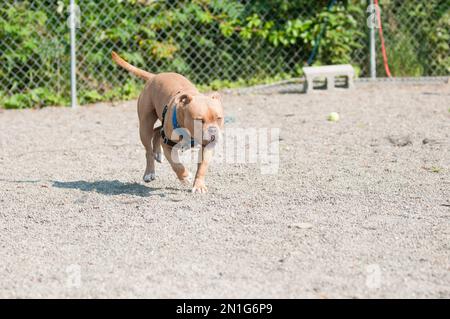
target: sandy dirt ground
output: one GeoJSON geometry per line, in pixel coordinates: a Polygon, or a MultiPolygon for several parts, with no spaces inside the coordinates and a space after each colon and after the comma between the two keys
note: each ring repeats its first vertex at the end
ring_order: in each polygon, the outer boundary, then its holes
{"type": "Polygon", "coordinates": [[[139,140],[135,101],[111,105],[86,106],[73,110],[66,108],[47,108],[40,110],[0,111],[0,297],[99,297],[280,298],[365,298],[450,297],[450,86],[442,84],[425,85],[399,84],[359,84],[354,91],[321,92],[311,95],[284,92],[274,93],[223,94],[223,101],[229,121],[225,128],[280,128],[279,169],[276,174],[262,174],[258,164],[233,163],[214,163],[207,176],[209,194],[193,194],[178,182],[166,161],[157,166],[158,179],[146,185],[141,180],[144,168],[144,152],[139,140]],[[332,123],[325,119],[332,110],[341,114],[340,122],[332,123]]]}

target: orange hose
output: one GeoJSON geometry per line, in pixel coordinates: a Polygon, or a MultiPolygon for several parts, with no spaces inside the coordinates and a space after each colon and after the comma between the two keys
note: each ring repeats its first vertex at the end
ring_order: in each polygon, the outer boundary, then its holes
{"type": "Polygon", "coordinates": [[[388,63],[388,59],[386,51],[384,39],[382,26],[381,19],[380,9],[379,2],[378,0],[374,0],[377,8],[376,10],[377,14],[377,17],[379,25],[379,33],[382,50],[383,60],[386,73],[388,77],[391,77],[391,74],[388,63]]]}

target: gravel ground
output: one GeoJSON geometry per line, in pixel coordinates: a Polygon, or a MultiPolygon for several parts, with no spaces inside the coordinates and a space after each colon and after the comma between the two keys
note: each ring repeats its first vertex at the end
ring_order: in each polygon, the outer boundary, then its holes
{"type": "Polygon", "coordinates": [[[191,194],[188,188],[180,185],[166,162],[157,166],[158,179],[148,185],[141,182],[144,166],[144,153],[138,135],[135,101],[114,105],[85,106],[75,110],[67,108],[47,108],[40,110],[0,111],[0,244],[0,297],[139,297],[340,298],[369,298],[450,297],[450,111],[450,85],[384,84],[359,84],[354,91],[321,92],[311,95],[295,93],[223,94],[226,115],[236,120],[227,127],[280,127],[280,163],[278,175],[261,174],[257,164],[214,164],[207,175],[209,194],[191,194]],[[334,123],[325,120],[331,111],[340,112],[341,121],[334,123]]]}

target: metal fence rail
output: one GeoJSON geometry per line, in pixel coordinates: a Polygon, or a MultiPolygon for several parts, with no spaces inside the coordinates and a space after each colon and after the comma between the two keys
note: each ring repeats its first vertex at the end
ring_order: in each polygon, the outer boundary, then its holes
{"type": "MultiPolygon", "coordinates": [[[[77,8],[70,19],[70,1],[4,0],[0,6],[0,105],[13,108],[69,104],[71,88],[71,51],[70,20],[76,28],[76,72],[78,95],[81,103],[135,97],[142,83],[114,66],[109,57],[112,50],[117,51],[129,61],[153,72],[174,71],[182,73],[198,84],[208,85],[213,88],[267,82],[271,80],[301,76],[301,68],[310,57],[319,35],[324,34],[314,62],[321,63],[343,62],[354,64],[362,77],[370,76],[369,53],[368,1],[351,0],[345,1],[297,1],[265,0],[258,1],[230,0],[155,1],[151,0],[76,0],[77,8]],[[343,39],[342,34],[350,31],[353,36],[343,39]],[[341,20],[348,24],[340,26],[341,20]],[[282,9],[286,5],[293,9],[282,9]]],[[[390,66],[393,76],[447,76],[450,72],[449,44],[450,38],[450,6],[448,1],[414,1],[380,0],[382,21],[390,66]]],[[[381,54],[377,54],[377,76],[384,76],[381,54]]],[[[378,51],[380,43],[377,35],[376,46],[378,51]]]]}

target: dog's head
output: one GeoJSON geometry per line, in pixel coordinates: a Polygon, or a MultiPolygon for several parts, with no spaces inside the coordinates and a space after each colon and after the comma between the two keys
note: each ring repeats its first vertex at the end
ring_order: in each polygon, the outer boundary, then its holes
{"type": "Polygon", "coordinates": [[[220,95],[215,92],[207,95],[203,94],[195,95],[183,94],[177,98],[177,105],[182,106],[183,114],[182,126],[188,130],[191,135],[200,143],[204,145],[217,141],[224,124],[224,115],[220,95]]]}

